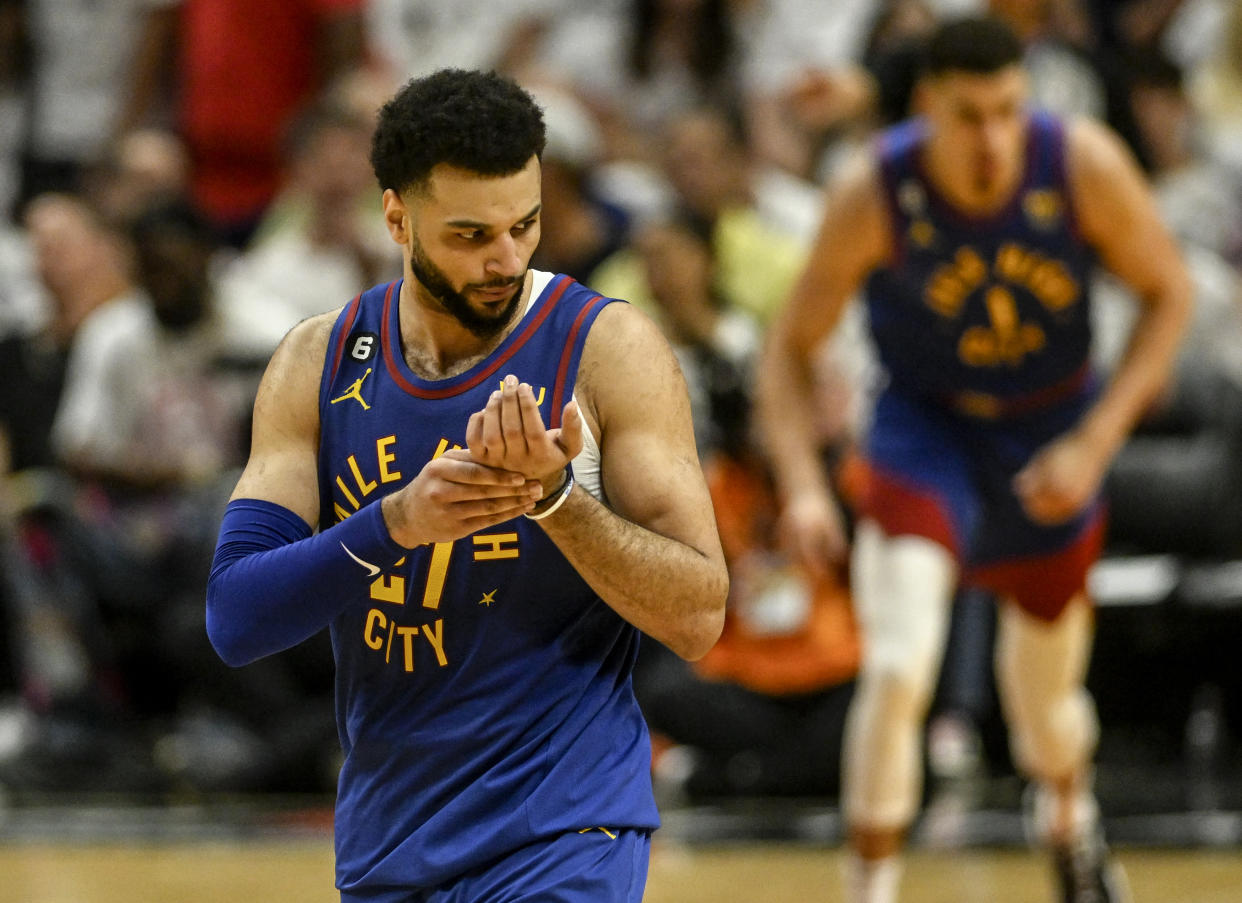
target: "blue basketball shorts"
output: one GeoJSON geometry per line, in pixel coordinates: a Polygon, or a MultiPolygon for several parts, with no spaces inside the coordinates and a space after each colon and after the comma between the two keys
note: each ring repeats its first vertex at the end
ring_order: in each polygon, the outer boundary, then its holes
{"type": "Polygon", "coordinates": [[[342,903],[641,903],[646,883],[650,851],[650,832],[646,830],[600,828],[567,833],[521,847],[475,869],[448,884],[431,890],[383,892],[358,896],[342,893],[342,903]]]}
{"type": "Polygon", "coordinates": [[[857,506],[860,514],[874,520],[890,535],[920,535],[942,544],[958,558],[964,584],[981,586],[1016,601],[1029,612],[1051,621],[1084,586],[1089,568],[1098,557],[1104,534],[1103,502],[1096,498],[1083,512],[1063,524],[1038,524],[1028,517],[1012,488],[1013,477],[1040,448],[1074,427],[1092,399],[1085,393],[1046,409],[1008,420],[986,420],[966,416],[890,390],[878,398],[865,450],[866,473],[857,506]]]}

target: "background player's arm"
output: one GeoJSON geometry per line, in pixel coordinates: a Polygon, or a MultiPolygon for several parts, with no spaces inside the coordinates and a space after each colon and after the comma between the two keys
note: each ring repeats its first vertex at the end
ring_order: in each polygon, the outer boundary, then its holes
{"type": "Polygon", "coordinates": [[[1069,132],[1068,155],[1070,186],[1082,236],[1096,251],[1102,263],[1129,286],[1142,307],[1126,349],[1105,390],[1074,431],[1041,450],[1018,475],[1014,485],[1029,515],[1036,520],[1055,524],[1077,514],[1097,492],[1112,461],[1134,427],[1162,391],[1174,363],[1190,311],[1191,284],[1175,240],[1164,225],[1142,173],[1130,153],[1113,133],[1089,119],[1074,123],[1069,132]]]}
{"type": "Polygon", "coordinates": [[[1116,135],[1091,120],[1075,122],[1069,133],[1069,171],[1075,206],[1084,238],[1095,248],[1103,264],[1130,287],[1142,308],[1125,352],[1106,391],[1083,424],[1108,451],[1111,458],[1164,387],[1175,361],[1191,308],[1192,287],[1178,244],[1163,222],[1149,187],[1135,160],[1116,135]]]}
{"type": "Polygon", "coordinates": [[[844,536],[840,516],[832,501],[820,455],[820,438],[816,434],[814,355],[839,322],[844,309],[872,269],[883,262],[890,252],[889,220],[875,160],[870,154],[855,158],[828,189],[822,221],[807,264],[790,298],[771,328],[758,370],[758,417],[783,507],[782,529],[785,545],[805,566],[822,572],[826,561],[840,558],[844,552],[844,536]]]}

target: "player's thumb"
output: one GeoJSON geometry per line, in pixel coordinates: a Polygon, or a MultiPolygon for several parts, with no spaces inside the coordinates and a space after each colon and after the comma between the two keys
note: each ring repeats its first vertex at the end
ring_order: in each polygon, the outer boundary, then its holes
{"type": "Polygon", "coordinates": [[[562,412],[561,423],[556,440],[569,459],[576,457],[583,447],[583,419],[576,399],[571,399],[565,406],[562,412]]]}

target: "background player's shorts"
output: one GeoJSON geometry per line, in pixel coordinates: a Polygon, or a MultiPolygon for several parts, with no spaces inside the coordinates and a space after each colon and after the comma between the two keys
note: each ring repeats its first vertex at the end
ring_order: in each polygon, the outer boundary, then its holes
{"type": "Polygon", "coordinates": [[[920,535],[936,541],[954,553],[962,569],[962,582],[984,587],[1015,600],[1031,613],[1051,621],[1085,585],[1087,572],[1099,555],[1103,537],[1103,505],[1097,497],[1082,514],[1062,524],[1047,526],[1030,521],[1012,488],[1012,479],[1038,449],[1075,426],[1093,397],[1085,393],[1057,403],[1054,407],[1003,420],[974,419],[888,389],[878,399],[865,451],[867,468],[858,497],[859,514],[875,520],[889,535],[920,535]]]}
{"type": "Polygon", "coordinates": [[[647,830],[592,828],[564,834],[517,849],[468,873],[445,887],[414,893],[408,891],[358,897],[342,894],[342,903],[525,903],[641,903],[647,878],[650,849],[650,834],[647,830]]]}

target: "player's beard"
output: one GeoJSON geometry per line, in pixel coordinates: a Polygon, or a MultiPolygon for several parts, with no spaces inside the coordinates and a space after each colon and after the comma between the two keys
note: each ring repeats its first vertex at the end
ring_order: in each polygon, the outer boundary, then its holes
{"type": "Polygon", "coordinates": [[[516,277],[495,279],[485,283],[467,284],[464,289],[475,288],[490,289],[515,286],[514,295],[495,313],[483,313],[471,306],[464,293],[456,290],[442,270],[432,262],[416,238],[411,251],[410,262],[412,273],[425,290],[437,301],[464,327],[480,339],[490,339],[503,331],[510,322],[523,294],[522,289],[525,278],[525,272],[516,277]]]}

